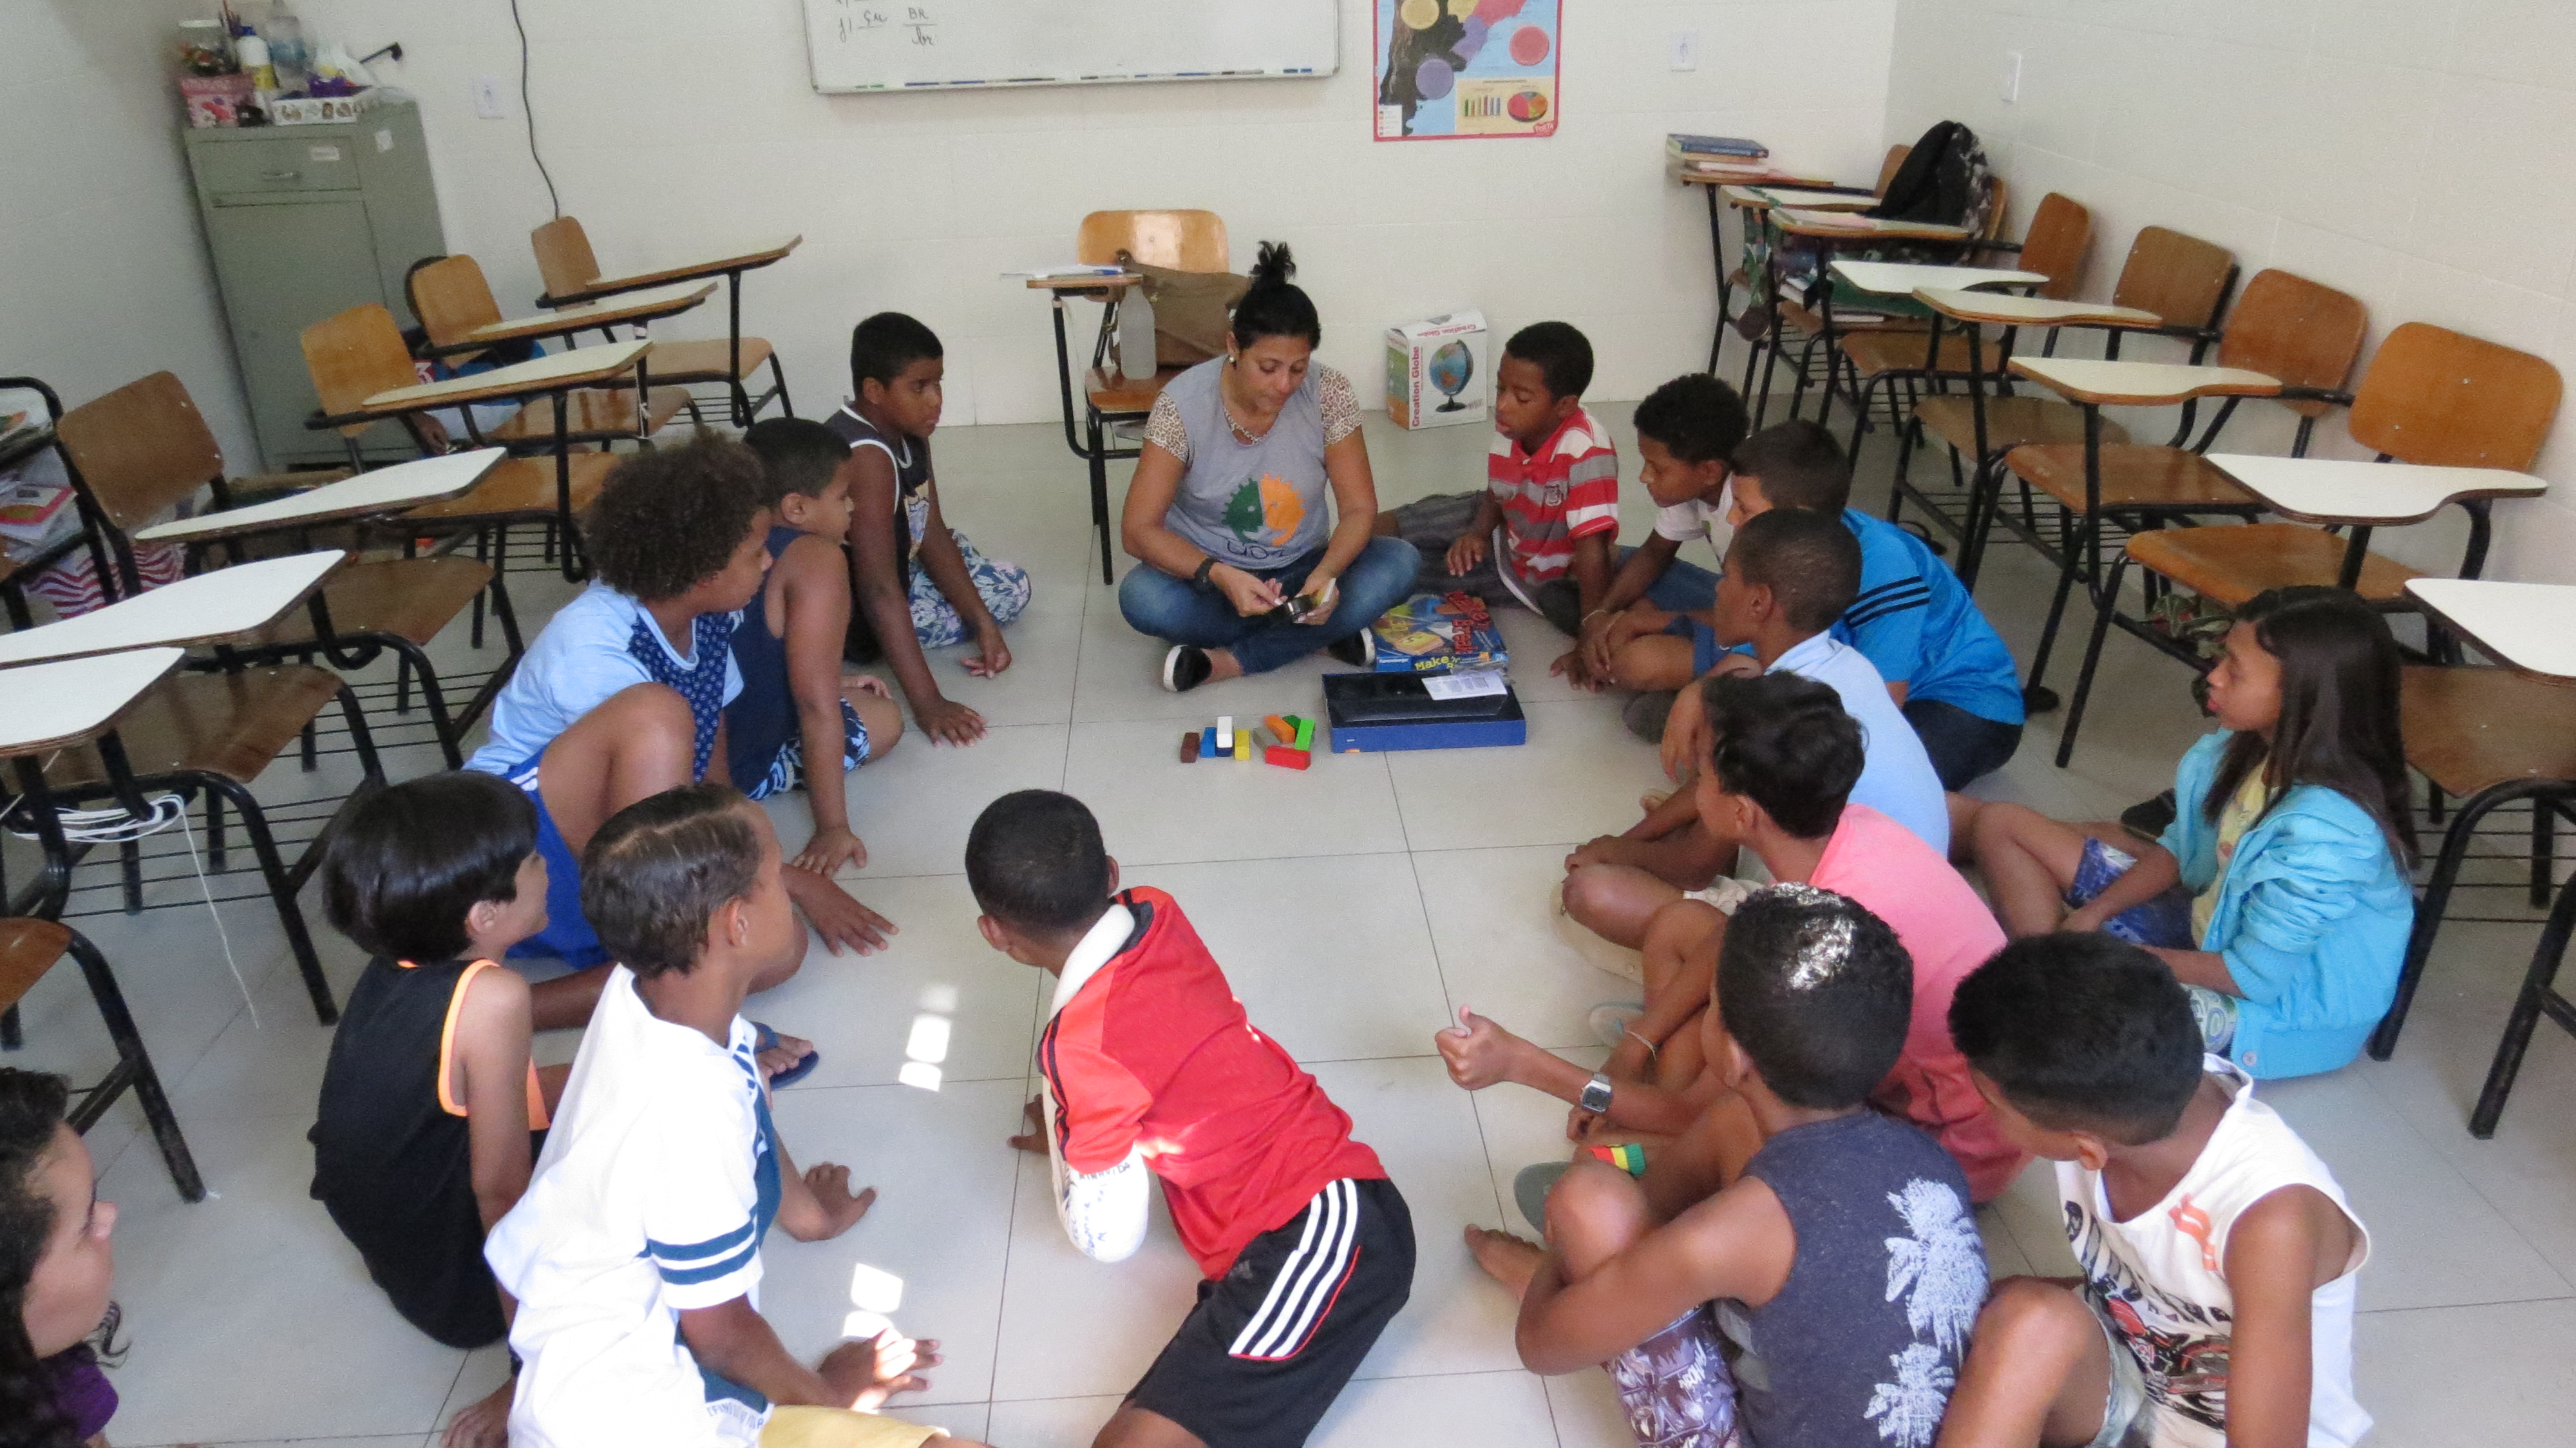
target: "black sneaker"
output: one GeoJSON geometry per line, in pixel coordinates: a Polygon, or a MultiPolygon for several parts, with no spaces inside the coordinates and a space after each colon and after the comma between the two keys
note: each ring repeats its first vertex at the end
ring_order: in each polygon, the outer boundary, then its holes
{"type": "Polygon", "coordinates": [[[1355,633],[1326,646],[1326,652],[1336,660],[1356,668],[1367,669],[1373,668],[1376,656],[1375,636],[1372,628],[1364,628],[1355,633]]]}
{"type": "Polygon", "coordinates": [[[2157,841],[2175,820],[2178,810],[2176,792],[2169,789],[2150,799],[2132,806],[2119,816],[2120,822],[2131,833],[2150,842],[2157,841]]]}
{"type": "Polygon", "coordinates": [[[1675,692],[1654,691],[1636,695],[1621,708],[1623,722],[1632,733],[1646,742],[1660,744],[1665,730],[1669,714],[1677,697],[1675,692]]]}
{"type": "Polygon", "coordinates": [[[1161,683],[1168,692],[1186,693],[1208,680],[1212,672],[1212,662],[1204,649],[1188,645],[1176,645],[1169,650],[1163,663],[1161,683]]]}

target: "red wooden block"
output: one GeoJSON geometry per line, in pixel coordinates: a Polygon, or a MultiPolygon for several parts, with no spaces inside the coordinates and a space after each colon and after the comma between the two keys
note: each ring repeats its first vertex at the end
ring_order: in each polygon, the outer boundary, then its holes
{"type": "Polygon", "coordinates": [[[1268,748],[1264,755],[1265,762],[1271,765],[1298,770],[1310,768],[1311,754],[1307,751],[1280,745],[1268,748]]]}

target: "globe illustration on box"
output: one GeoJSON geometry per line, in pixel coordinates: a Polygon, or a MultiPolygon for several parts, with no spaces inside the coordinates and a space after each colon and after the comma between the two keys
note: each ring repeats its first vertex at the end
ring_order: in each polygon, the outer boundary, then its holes
{"type": "Polygon", "coordinates": [[[1427,366],[1427,374],[1433,386],[1447,398],[1437,410],[1443,412],[1463,410],[1466,405],[1457,400],[1473,377],[1473,358],[1464,341],[1451,341],[1434,350],[1427,366]]]}

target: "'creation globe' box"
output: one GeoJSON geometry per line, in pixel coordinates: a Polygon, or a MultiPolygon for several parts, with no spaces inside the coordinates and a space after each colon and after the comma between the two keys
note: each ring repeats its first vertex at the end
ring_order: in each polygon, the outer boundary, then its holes
{"type": "Polygon", "coordinates": [[[1470,423],[1490,426],[1493,379],[1489,329],[1482,313],[1471,308],[1393,327],[1387,333],[1387,410],[1397,426],[1414,429],[1470,423]]]}

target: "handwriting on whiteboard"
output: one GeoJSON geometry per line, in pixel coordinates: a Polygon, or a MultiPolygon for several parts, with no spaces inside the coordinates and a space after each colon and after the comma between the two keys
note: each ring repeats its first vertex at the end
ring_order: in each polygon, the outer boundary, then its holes
{"type": "Polygon", "coordinates": [[[937,20],[929,6],[908,4],[900,6],[878,3],[864,3],[860,0],[835,0],[839,13],[835,19],[838,38],[846,43],[869,31],[898,28],[908,32],[908,43],[916,47],[929,47],[936,44],[937,20]],[[904,13],[899,20],[894,14],[898,8],[904,13]]]}

